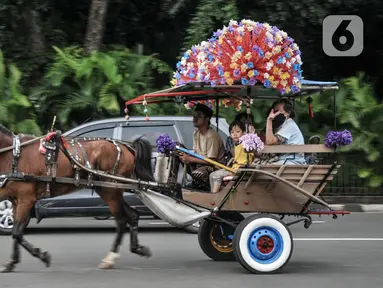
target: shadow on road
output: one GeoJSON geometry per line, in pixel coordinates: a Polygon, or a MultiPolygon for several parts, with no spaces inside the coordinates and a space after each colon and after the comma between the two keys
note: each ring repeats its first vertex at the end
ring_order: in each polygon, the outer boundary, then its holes
{"type": "MultiPolygon", "coordinates": [[[[29,235],[50,234],[85,234],[83,233],[90,234],[107,234],[116,232],[116,228],[112,227],[35,227],[31,228],[26,228],[25,235],[29,235]]],[[[139,234],[152,233],[164,233],[181,234],[179,233],[186,234],[191,234],[186,231],[182,229],[173,227],[139,227],[139,234]]],[[[127,228],[127,232],[129,232],[129,228],[127,228]]]]}

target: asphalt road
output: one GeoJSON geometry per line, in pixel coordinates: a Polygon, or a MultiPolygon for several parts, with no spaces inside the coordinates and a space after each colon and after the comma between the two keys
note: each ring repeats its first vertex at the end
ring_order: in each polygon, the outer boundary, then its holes
{"type": "MultiPolygon", "coordinates": [[[[248,273],[237,262],[214,262],[209,260],[200,249],[197,240],[197,236],[168,226],[159,222],[143,221],[140,228],[140,239],[142,244],[147,245],[152,249],[153,257],[148,260],[129,253],[129,237],[125,238],[124,245],[115,270],[99,270],[97,266],[108,250],[113,240],[113,221],[98,221],[90,219],[79,219],[45,220],[38,225],[31,223],[27,237],[34,244],[48,250],[52,255],[52,267],[46,268],[36,259],[22,250],[22,261],[14,274],[0,274],[0,287],[60,288],[134,287],[177,288],[189,287],[214,288],[234,287],[307,288],[327,287],[368,288],[383,288],[383,214],[357,213],[334,220],[329,217],[315,218],[316,222],[307,231],[301,223],[292,227],[295,248],[292,258],[281,274],[275,275],[256,275],[248,273]]],[[[6,262],[10,254],[11,237],[0,237],[0,260],[6,262]]]]}

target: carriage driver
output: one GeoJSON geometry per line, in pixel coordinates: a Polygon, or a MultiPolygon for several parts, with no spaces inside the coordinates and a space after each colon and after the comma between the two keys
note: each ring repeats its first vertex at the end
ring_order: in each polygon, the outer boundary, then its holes
{"type": "MultiPolygon", "coordinates": [[[[210,126],[210,120],[213,115],[213,111],[205,105],[201,104],[197,104],[193,114],[193,125],[198,129],[194,132],[193,143],[193,148],[194,152],[217,162],[224,164],[225,160],[225,149],[224,144],[218,132],[210,126]]],[[[180,160],[186,164],[190,164],[192,172],[191,174],[193,181],[193,186],[203,190],[210,191],[209,177],[210,173],[216,170],[214,166],[204,161],[185,154],[180,154],[180,160]]]]}

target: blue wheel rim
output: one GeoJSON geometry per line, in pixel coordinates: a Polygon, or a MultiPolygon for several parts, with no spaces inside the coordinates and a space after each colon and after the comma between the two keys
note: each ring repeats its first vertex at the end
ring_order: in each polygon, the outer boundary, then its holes
{"type": "Polygon", "coordinates": [[[279,259],[284,249],[284,244],[282,235],[275,229],[267,226],[263,226],[258,228],[251,233],[248,240],[248,246],[250,255],[255,262],[262,264],[271,264],[279,259]]]}

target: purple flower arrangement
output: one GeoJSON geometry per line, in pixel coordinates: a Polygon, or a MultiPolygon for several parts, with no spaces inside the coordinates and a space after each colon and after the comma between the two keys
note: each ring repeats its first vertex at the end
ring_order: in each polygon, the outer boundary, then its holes
{"type": "Polygon", "coordinates": [[[258,152],[264,149],[264,144],[260,138],[257,134],[249,133],[250,134],[246,134],[240,137],[239,142],[240,143],[241,143],[243,147],[246,152],[258,152]]]}
{"type": "Polygon", "coordinates": [[[336,148],[340,146],[346,146],[351,144],[353,140],[352,137],[351,132],[347,130],[342,130],[344,131],[329,131],[326,136],[325,139],[324,143],[326,147],[331,148],[336,148]]]}
{"type": "Polygon", "coordinates": [[[176,142],[172,140],[170,136],[166,134],[163,134],[159,136],[156,141],[157,148],[159,153],[161,153],[165,154],[171,151],[175,150],[176,146],[176,142]]]}

